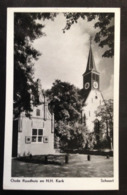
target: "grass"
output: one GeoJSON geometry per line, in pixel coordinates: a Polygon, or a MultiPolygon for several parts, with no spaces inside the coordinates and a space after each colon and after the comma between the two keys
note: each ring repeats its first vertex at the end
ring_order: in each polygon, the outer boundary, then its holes
{"type": "Polygon", "coordinates": [[[63,156],[56,156],[58,157],[53,156],[49,158],[48,159],[48,163],[45,164],[44,157],[45,156],[36,156],[31,159],[33,160],[26,160],[24,159],[20,160],[16,159],[12,159],[12,177],[113,177],[113,156],[108,159],[104,156],[90,155],[91,159],[89,162],[87,159],[87,155],[83,154],[70,154],[69,157],[69,163],[65,165],[65,157],[63,156]]]}

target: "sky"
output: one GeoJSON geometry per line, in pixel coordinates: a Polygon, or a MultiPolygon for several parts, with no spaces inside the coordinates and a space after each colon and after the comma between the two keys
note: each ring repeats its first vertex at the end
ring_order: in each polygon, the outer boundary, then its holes
{"type": "MultiPolygon", "coordinates": [[[[33,46],[43,54],[39,58],[39,60],[35,62],[35,80],[39,78],[41,79],[42,87],[44,89],[50,89],[54,81],[57,79],[68,82],[72,84],[81,89],[83,86],[83,78],[82,76],[86,69],[90,44],[89,40],[90,36],[94,36],[98,29],[95,29],[94,26],[95,21],[88,22],[85,20],[80,19],[77,23],[72,25],[70,29],[63,33],[62,29],[65,27],[66,22],[65,18],[61,12],[55,19],[54,21],[49,20],[41,21],[45,26],[42,31],[46,33],[46,35],[39,38],[34,41],[33,46]]],[[[97,69],[100,73],[100,89],[103,94],[104,98],[107,99],[113,98],[113,82],[114,74],[113,76],[114,68],[114,58],[103,58],[102,55],[107,47],[101,48],[92,40],[92,47],[95,63],[97,69]]]]}

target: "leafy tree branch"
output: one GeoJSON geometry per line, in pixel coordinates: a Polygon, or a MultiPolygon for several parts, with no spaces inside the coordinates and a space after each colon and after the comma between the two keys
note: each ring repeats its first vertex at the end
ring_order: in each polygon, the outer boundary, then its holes
{"type": "Polygon", "coordinates": [[[84,20],[86,19],[89,22],[93,20],[95,20],[95,24],[94,27],[97,28],[98,28],[98,32],[95,35],[94,40],[99,46],[103,48],[104,46],[108,46],[108,50],[106,47],[106,51],[105,51],[102,56],[105,57],[113,57],[114,55],[114,26],[112,20],[113,22],[114,17],[114,13],[64,13],[64,15],[66,18],[66,25],[63,30],[64,34],[65,33],[67,29],[68,31],[74,23],[77,23],[80,18],[84,20]]]}

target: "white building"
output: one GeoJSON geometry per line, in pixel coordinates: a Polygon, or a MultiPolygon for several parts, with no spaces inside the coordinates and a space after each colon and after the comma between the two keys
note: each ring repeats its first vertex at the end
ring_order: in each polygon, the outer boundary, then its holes
{"type": "Polygon", "coordinates": [[[13,156],[17,156],[34,155],[51,154],[55,153],[54,146],[54,114],[49,112],[47,99],[45,97],[42,93],[41,84],[40,85],[40,81],[38,78],[38,91],[39,105],[33,107],[31,113],[31,117],[26,117],[25,112],[22,112],[17,120],[14,121],[13,130],[13,156]]]}

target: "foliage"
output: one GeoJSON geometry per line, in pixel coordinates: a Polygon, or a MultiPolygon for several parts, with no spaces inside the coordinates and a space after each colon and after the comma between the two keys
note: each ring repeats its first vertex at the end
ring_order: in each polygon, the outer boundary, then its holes
{"type": "Polygon", "coordinates": [[[104,137],[100,139],[99,139],[96,145],[95,144],[95,149],[108,149],[110,146],[110,141],[109,143],[110,140],[105,137],[104,137]]]}
{"type": "Polygon", "coordinates": [[[94,37],[95,42],[99,44],[99,46],[103,48],[104,46],[108,46],[108,49],[104,52],[103,57],[113,57],[114,55],[114,26],[115,25],[111,24],[113,19],[114,19],[114,14],[112,13],[65,13],[66,21],[66,25],[63,31],[64,33],[67,29],[68,31],[72,25],[72,24],[77,23],[80,18],[85,19],[90,22],[91,21],[97,19],[97,21],[95,21],[95,23],[94,27],[99,29],[99,30],[95,35],[95,39],[94,37]]]}
{"type": "Polygon", "coordinates": [[[81,150],[85,149],[89,149],[93,148],[96,142],[94,134],[93,134],[88,133],[86,126],[83,125],[85,124],[75,123],[70,123],[66,124],[62,121],[58,121],[60,122],[56,123],[55,130],[55,135],[60,138],[60,142],[59,147],[63,150],[72,150],[77,149],[81,150]]]}
{"type": "Polygon", "coordinates": [[[46,91],[46,95],[47,95],[50,101],[49,107],[50,105],[50,110],[54,112],[55,120],[55,135],[60,138],[60,147],[65,149],[69,147],[69,148],[73,148],[74,146],[72,145],[75,145],[75,147],[79,147],[79,145],[78,141],[80,140],[82,144],[81,138],[82,140],[81,136],[77,136],[77,139],[76,141],[74,137],[76,136],[75,124],[78,120],[79,123],[81,120],[81,109],[82,103],[80,99],[79,93],[79,89],[77,89],[74,85],[68,84],[70,83],[59,81],[61,80],[56,80],[53,84],[52,88],[51,89],[46,91]]]}
{"type": "Polygon", "coordinates": [[[75,87],[75,86],[70,84],[66,82],[63,82],[59,80],[56,80],[53,85],[52,89],[46,91],[46,95],[47,95],[51,103],[50,104],[50,110],[54,112],[55,118],[55,139],[60,148],[64,150],[68,149],[72,150],[74,149],[93,148],[95,144],[96,140],[95,139],[95,135],[91,133],[92,134],[88,133],[85,123],[82,124],[81,117],[81,113],[83,98],[80,94],[80,90],[75,87]],[[58,138],[60,138],[60,143],[58,143],[58,138]]]}
{"type": "Polygon", "coordinates": [[[34,61],[37,60],[40,55],[41,55],[40,52],[33,48],[32,43],[33,41],[41,36],[43,36],[46,34],[41,30],[45,27],[40,23],[37,21],[41,20],[48,19],[54,20],[53,19],[56,15],[57,14],[43,13],[15,13],[14,16],[14,116],[17,117],[20,113],[20,112],[25,110],[25,111],[29,112],[30,108],[30,89],[32,89],[33,97],[37,96],[36,95],[36,84],[33,80],[34,70],[34,61]]]}
{"type": "Polygon", "coordinates": [[[73,122],[79,120],[81,120],[81,110],[82,102],[81,102],[79,94],[78,95],[79,90],[75,86],[70,84],[67,82],[63,82],[59,80],[56,80],[53,84],[53,85],[51,89],[46,91],[46,95],[49,97],[50,103],[50,109],[54,112],[55,118],[56,121],[63,120],[64,122],[69,121],[73,122]]]}
{"type": "Polygon", "coordinates": [[[99,122],[100,126],[99,128],[100,130],[99,129],[100,133],[104,136],[100,137],[100,142],[102,142],[106,140],[109,142],[112,142],[113,140],[113,101],[114,100],[110,99],[106,101],[105,100],[105,104],[98,107],[98,109],[96,115],[99,119],[99,122]]]}

